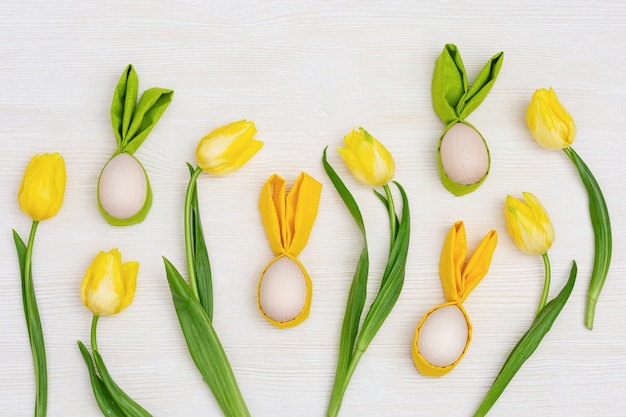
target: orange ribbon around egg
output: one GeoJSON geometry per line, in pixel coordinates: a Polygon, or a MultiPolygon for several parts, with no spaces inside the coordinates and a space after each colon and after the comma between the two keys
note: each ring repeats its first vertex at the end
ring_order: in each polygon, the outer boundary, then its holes
{"type": "MultiPolygon", "coordinates": [[[[440,261],[440,276],[446,302],[428,311],[421,320],[416,330],[412,348],[412,354],[415,365],[421,374],[428,376],[443,376],[452,370],[461,360],[465,354],[471,341],[472,333],[472,327],[469,317],[462,304],[471,292],[487,273],[491,262],[492,256],[497,244],[497,234],[494,229],[487,233],[466,264],[465,260],[468,252],[464,222],[456,221],[445,239],[440,261]],[[434,318],[433,313],[441,315],[442,309],[452,309],[451,313],[458,314],[454,309],[455,306],[465,319],[467,326],[467,336],[462,350],[456,359],[446,364],[434,364],[425,358],[426,354],[420,350],[420,338],[425,332],[425,325],[430,317],[434,318]]],[[[455,339],[456,334],[442,334],[443,340],[455,339]]]]}
{"type": "Polygon", "coordinates": [[[257,295],[258,307],[264,317],[272,324],[280,328],[294,327],[307,319],[310,311],[312,292],[312,282],[306,270],[297,257],[307,244],[318,210],[322,185],[312,177],[303,172],[298,177],[289,193],[286,193],[285,180],[275,173],[266,182],[262,189],[259,202],[259,209],[272,251],[276,256],[262,271],[259,282],[257,295]],[[291,317],[279,317],[271,311],[294,301],[283,298],[303,297],[302,308],[291,317]],[[266,275],[269,269],[280,264],[284,273],[284,262],[291,264],[286,267],[301,272],[301,276],[271,276],[272,280],[281,282],[270,282],[266,275]],[[279,306],[264,306],[263,302],[271,302],[279,306]],[[288,294],[287,287],[297,294],[288,294]],[[288,280],[303,279],[301,283],[288,280]]]}

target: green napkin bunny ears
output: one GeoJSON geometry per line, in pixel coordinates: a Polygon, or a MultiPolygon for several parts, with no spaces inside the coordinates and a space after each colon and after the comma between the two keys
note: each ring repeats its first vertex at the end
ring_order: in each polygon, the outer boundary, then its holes
{"type": "Polygon", "coordinates": [[[479,131],[465,120],[484,100],[495,82],[503,62],[503,52],[499,52],[490,59],[475,79],[473,84],[469,86],[465,69],[458,48],[452,44],[446,44],[442,52],[436,62],[432,82],[432,96],[433,108],[446,127],[439,140],[437,152],[441,180],[445,188],[456,196],[468,194],[478,188],[487,177],[490,165],[490,157],[487,145],[479,131]]]}

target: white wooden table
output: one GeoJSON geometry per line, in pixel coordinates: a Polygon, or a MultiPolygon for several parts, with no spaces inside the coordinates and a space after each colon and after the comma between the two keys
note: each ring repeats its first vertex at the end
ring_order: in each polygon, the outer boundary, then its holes
{"type": "Polygon", "coordinates": [[[626,414],[626,260],[624,103],[626,99],[626,4],[620,1],[587,2],[489,1],[208,1],[199,0],[115,2],[3,1],[0,17],[0,232],[0,416],[32,416],[35,380],[21,302],[18,264],[10,228],[26,236],[31,221],[20,210],[15,196],[24,170],[33,153],[59,151],[65,156],[68,174],[66,199],[58,216],[40,225],[34,251],[34,278],[46,340],[49,366],[49,416],[100,416],[76,342],[89,339],[90,312],[80,302],[79,284],[96,252],[118,246],[125,259],[141,262],[136,299],[121,315],[100,320],[100,349],[117,383],[156,416],[213,416],[221,413],[188,354],[171,302],[161,257],[165,255],[184,271],[182,208],[188,172],[184,162],[193,161],[196,142],[212,129],[243,117],[255,121],[265,146],[242,170],[223,178],[200,177],[200,205],[214,274],[215,324],[253,416],[273,417],[325,416],[335,371],[340,330],[348,289],[361,246],[359,233],[321,167],[322,150],[329,145],[329,159],[349,186],[364,211],[372,259],[368,305],[376,290],[387,254],[388,230],[386,212],[374,195],[352,178],[334,150],[352,128],[364,126],[390,149],[397,163],[396,179],[406,187],[411,206],[412,232],[405,287],[396,306],[362,360],[344,398],[341,416],[472,416],[511,348],[531,323],[543,282],[542,259],[519,253],[506,231],[503,209],[505,195],[533,191],[549,211],[558,237],[550,253],[553,269],[552,297],[565,282],[573,258],[579,263],[579,278],[569,301],[551,331],[491,411],[493,416],[620,416],[626,414]],[[308,245],[300,257],[315,282],[311,317],[296,329],[282,330],[269,326],[256,309],[256,289],[259,273],[272,256],[256,205],[262,184],[274,172],[291,182],[304,170],[324,184],[319,214],[308,245]],[[439,184],[435,148],[443,126],[432,110],[430,89],[433,65],[445,42],[458,44],[471,80],[490,56],[504,50],[505,58],[500,76],[485,102],[468,118],[486,137],[492,156],[492,174],[478,191],[458,199],[439,184]],[[465,220],[471,248],[493,227],[500,237],[490,272],[465,303],[475,329],[469,353],[453,372],[440,379],[425,378],[415,370],[410,353],[414,329],[425,311],[444,301],[438,275],[439,251],[448,228],[457,219],[465,220]],[[141,91],[154,86],[175,89],[173,102],[136,156],[146,165],[154,191],[154,207],[143,224],[118,229],[107,224],[98,212],[94,193],[99,172],[116,147],[109,116],[112,93],[123,68],[131,62],[138,71],[141,91]],[[579,126],[575,146],[601,183],[614,224],[613,264],[598,306],[593,333],[583,327],[584,306],[593,257],[593,240],[585,191],[574,168],[563,153],[544,150],[532,140],[523,116],[534,89],[553,86],[579,126]]]}

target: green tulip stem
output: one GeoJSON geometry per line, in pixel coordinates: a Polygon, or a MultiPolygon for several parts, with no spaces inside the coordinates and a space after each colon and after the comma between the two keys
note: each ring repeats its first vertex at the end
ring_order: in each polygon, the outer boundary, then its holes
{"type": "Polygon", "coordinates": [[[542,294],[537,312],[538,316],[540,312],[545,305],[547,301],[549,293],[550,284],[551,276],[551,270],[549,257],[546,251],[542,256],[544,262],[545,270],[544,286],[543,289],[542,294]]]}
{"type": "Polygon", "coordinates": [[[46,415],[47,407],[47,371],[45,349],[42,327],[37,305],[32,276],[32,254],[35,237],[39,221],[34,220],[32,224],[24,259],[24,270],[22,287],[23,293],[23,302],[26,315],[26,319],[34,365],[36,389],[35,414],[36,417],[42,417],[46,415]]]}
{"type": "Polygon", "coordinates": [[[185,245],[187,265],[188,268],[189,282],[190,287],[195,297],[199,300],[199,292],[196,277],[196,272],[194,262],[192,236],[192,224],[191,219],[192,211],[191,209],[193,194],[198,176],[202,173],[202,169],[198,166],[193,172],[190,178],[186,193],[184,212],[184,223],[185,245]]]}
{"type": "Polygon", "coordinates": [[[91,330],[91,345],[92,351],[98,351],[97,339],[96,335],[97,329],[97,325],[99,317],[98,315],[94,314],[92,319],[91,330]]]}
{"type": "Polygon", "coordinates": [[[396,230],[397,224],[397,218],[394,205],[393,199],[390,188],[387,183],[383,187],[385,191],[388,203],[388,209],[390,221],[390,228],[391,232],[390,237],[390,252],[394,246],[395,240],[397,234],[396,230]]]}

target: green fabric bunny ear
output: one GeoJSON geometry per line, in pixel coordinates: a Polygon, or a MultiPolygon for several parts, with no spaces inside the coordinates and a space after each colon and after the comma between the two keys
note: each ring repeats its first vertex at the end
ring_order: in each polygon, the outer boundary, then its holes
{"type": "Polygon", "coordinates": [[[446,44],[436,63],[432,81],[432,98],[434,110],[446,126],[456,121],[464,119],[480,105],[491,89],[498,75],[503,62],[503,52],[499,52],[489,60],[476,78],[473,84],[469,86],[466,73],[460,53],[456,45],[446,44]]]}

